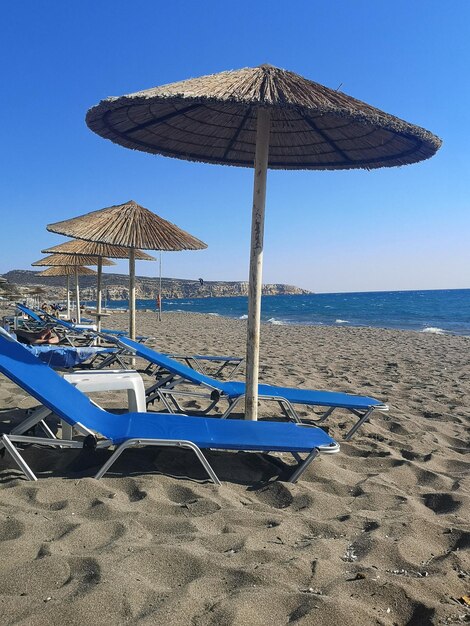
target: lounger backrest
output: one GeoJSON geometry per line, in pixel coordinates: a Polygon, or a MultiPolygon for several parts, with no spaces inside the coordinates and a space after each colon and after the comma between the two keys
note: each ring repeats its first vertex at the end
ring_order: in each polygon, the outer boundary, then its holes
{"type": "Polygon", "coordinates": [[[171,373],[181,377],[195,384],[212,388],[224,392],[226,384],[222,381],[212,378],[201,373],[182,363],[144,345],[136,342],[126,337],[123,337],[118,339],[118,343],[131,350],[135,355],[140,357],[167,370],[171,373]]]}
{"type": "Polygon", "coordinates": [[[113,437],[112,416],[92,403],[89,398],[65,380],[49,367],[43,363],[21,344],[10,337],[0,328],[0,372],[19,386],[69,424],[72,425],[78,422],[90,429],[100,433],[107,437],[113,437]]]}
{"type": "Polygon", "coordinates": [[[76,331],[80,331],[80,329],[76,329],[75,325],[71,323],[61,319],[49,314],[46,314],[47,318],[53,323],[57,325],[59,325],[70,330],[76,331]]]}
{"type": "Polygon", "coordinates": [[[17,308],[23,313],[27,315],[32,319],[37,322],[44,323],[42,319],[32,310],[28,307],[19,303],[17,303],[17,308]]]}

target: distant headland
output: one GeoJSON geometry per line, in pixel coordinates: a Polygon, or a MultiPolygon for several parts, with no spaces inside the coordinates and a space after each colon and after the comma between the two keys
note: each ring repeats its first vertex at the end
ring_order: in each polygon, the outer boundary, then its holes
{"type": "MultiPolygon", "coordinates": [[[[208,281],[197,279],[162,278],[162,294],[164,298],[192,298],[246,296],[248,292],[248,281],[208,281]]],[[[9,287],[8,291],[18,295],[31,295],[35,292],[48,300],[60,300],[64,298],[65,277],[40,277],[39,272],[28,270],[12,270],[2,275],[9,287]]],[[[126,300],[128,296],[128,278],[127,274],[105,273],[103,277],[103,289],[107,300],[126,300]]],[[[156,277],[136,276],[136,298],[141,299],[155,299],[158,292],[159,279],[156,277]]],[[[313,293],[308,290],[295,286],[282,284],[265,284],[262,291],[263,295],[300,295],[313,293]]],[[[83,300],[94,300],[96,296],[96,276],[82,276],[80,280],[81,291],[83,300]]],[[[70,282],[72,288],[73,278],[70,282]]]]}

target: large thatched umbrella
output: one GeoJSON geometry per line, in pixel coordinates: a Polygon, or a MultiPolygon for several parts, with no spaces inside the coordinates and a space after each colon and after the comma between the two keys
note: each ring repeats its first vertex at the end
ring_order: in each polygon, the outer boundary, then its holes
{"type": "Polygon", "coordinates": [[[70,293],[69,284],[70,276],[80,275],[78,276],[91,275],[96,275],[95,271],[86,267],[78,266],[52,266],[38,273],[37,276],[44,277],[53,277],[66,276],[66,287],[67,319],[70,319],[71,312],[70,311],[70,293]]]}
{"type": "Polygon", "coordinates": [[[78,217],[48,225],[47,230],[80,239],[125,247],[129,252],[129,272],[130,276],[129,305],[130,320],[129,331],[131,338],[135,339],[135,258],[136,249],[147,249],[165,251],[194,250],[203,249],[207,247],[205,243],[131,200],[125,203],[94,211],[78,217]]]}
{"type": "Polygon", "coordinates": [[[257,399],[264,215],[267,169],[369,169],[409,164],[431,157],[441,145],[441,141],[429,132],[383,112],[363,102],[292,73],[269,65],[262,65],[183,81],[120,97],[107,98],[89,110],[86,119],[88,126],[96,133],[127,148],[188,160],[255,168],[253,197],[247,349],[247,381],[246,418],[257,418],[257,399]]]}
{"type": "MultiPolygon", "coordinates": [[[[52,254],[31,264],[33,266],[49,266],[70,267],[74,269],[75,284],[77,315],[77,322],[81,323],[80,305],[79,282],[78,278],[79,274],[78,268],[85,266],[93,266],[98,265],[98,257],[90,255],[66,254],[52,254]]],[[[103,266],[111,266],[116,264],[114,262],[106,258],[100,257],[103,266]]]]}
{"type": "MultiPolygon", "coordinates": [[[[128,249],[121,246],[116,246],[105,244],[80,240],[71,240],[42,250],[43,253],[86,255],[97,256],[98,261],[97,266],[97,323],[98,331],[101,330],[102,292],[102,257],[122,259],[127,259],[129,255],[128,249]]],[[[135,259],[152,261],[156,259],[140,250],[135,250],[135,259]]]]}

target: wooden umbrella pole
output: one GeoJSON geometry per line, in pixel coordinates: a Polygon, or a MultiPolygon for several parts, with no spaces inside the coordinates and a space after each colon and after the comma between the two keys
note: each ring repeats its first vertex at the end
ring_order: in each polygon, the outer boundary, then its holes
{"type": "Polygon", "coordinates": [[[66,293],[67,313],[67,320],[70,320],[71,313],[70,300],[70,278],[68,274],[66,277],[66,289],[67,293],[66,293]]]}
{"type": "Polygon", "coordinates": [[[96,308],[97,316],[97,328],[100,333],[101,329],[101,319],[102,293],[102,256],[98,256],[97,275],[97,310],[96,308]]]}
{"type": "Polygon", "coordinates": [[[160,250],[159,261],[159,286],[158,309],[159,307],[158,318],[161,323],[162,305],[162,253],[160,250]]]}
{"type": "Polygon", "coordinates": [[[129,254],[129,328],[130,338],[134,341],[136,336],[135,317],[135,249],[130,247],[129,254]]]}
{"type": "Polygon", "coordinates": [[[79,286],[78,271],[76,266],[75,268],[75,288],[76,310],[77,308],[76,319],[77,323],[81,323],[80,306],[80,301],[79,286]]]}
{"type": "Polygon", "coordinates": [[[270,113],[268,109],[259,107],[257,117],[257,127],[253,197],[249,289],[246,366],[247,367],[246,380],[245,420],[257,420],[258,408],[258,386],[261,308],[262,274],[264,227],[267,169],[269,152],[270,120],[270,113]]]}

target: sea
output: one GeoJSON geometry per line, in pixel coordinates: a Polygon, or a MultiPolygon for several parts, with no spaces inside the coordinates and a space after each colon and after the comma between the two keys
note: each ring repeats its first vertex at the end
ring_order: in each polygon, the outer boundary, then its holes
{"type": "MultiPolygon", "coordinates": [[[[271,296],[262,296],[262,322],[278,325],[316,325],[358,327],[368,327],[409,330],[427,333],[465,335],[470,336],[470,289],[453,290],[394,291],[271,296]]],[[[163,310],[167,312],[187,312],[214,315],[246,320],[248,309],[247,297],[239,297],[164,299],[162,303],[163,310]]],[[[137,300],[137,309],[155,309],[155,300],[137,300]]],[[[129,307],[127,301],[114,300],[106,303],[107,307],[120,309],[129,307]]]]}

